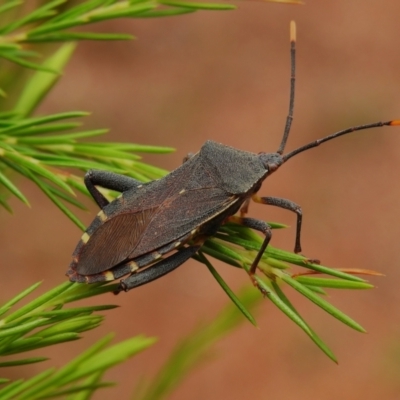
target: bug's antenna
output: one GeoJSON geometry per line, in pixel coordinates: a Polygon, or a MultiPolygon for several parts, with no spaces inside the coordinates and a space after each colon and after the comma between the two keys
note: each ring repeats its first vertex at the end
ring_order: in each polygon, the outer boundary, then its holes
{"type": "Polygon", "coordinates": [[[288,138],[293,118],[294,101],[295,89],[295,54],[296,32],[296,25],[294,21],[290,21],[290,38],[291,50],[290,48],[291,56],[291,68],[290,91],[290,95],[289,110],[287,118],[284,132],[282,140],[278,150],[277,151],[278,154],[283,154],[284,149],[288,138]]]}
{"type": "Polygon", "coordinates": [[[363,125],[353,127],[342,130],[302,146],[288,153],[282,157],[283,161],[284,162],[296,155],[302,152],[315,147],[319,146],[320,144],[330,140],[349,133],[376,127],[389,126],[400,126],[400,120],[394,120],[390,121],[384,122],[379,122],[363,125]]]}

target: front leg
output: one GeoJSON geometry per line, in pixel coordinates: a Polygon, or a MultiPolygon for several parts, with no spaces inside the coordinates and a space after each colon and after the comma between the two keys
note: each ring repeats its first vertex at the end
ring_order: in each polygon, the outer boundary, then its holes
{"type": "Polygon", "coordinates": [[[273,197],[260,197],[256,195],[253,195],[252,198],[255,202],[268,205],[271,205],[286,209],[295,213],[297,216],[296,235],[294,253],[301,253],[301,245],[300,241],[302,221],[302,211],[300,206],[293,202],[289,200],[281,198],[273,197]]]}
{"type": "Polygon", "coordinates": [[[190,152],[183,158],[182,163],[183,164],[185,163],[192,158],[195,154],[196,153],[190,152]]]}
{"type": "Polygon", "coordinates": [[[104,188],[121,192],[140,186],[143,183],[130,177],[114,173],[109,171],[97,170],[92,169],[86,173],[84,178],[84,182],[89,192],[102,210],[109,202],[94,185],[98,185],[104,188]]]}

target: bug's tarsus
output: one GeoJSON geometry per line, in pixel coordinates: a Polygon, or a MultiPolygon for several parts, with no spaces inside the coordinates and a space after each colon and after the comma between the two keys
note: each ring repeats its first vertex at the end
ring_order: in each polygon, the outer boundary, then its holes
{"type": "Polygon", "coordinates": [[[318,259],[305,259],[303,260],[304,264],[308,265],[306,264],[315,264],[320,265],[320,260],[318,259]]]}
{"type": "Polygon", "coordinates": [[[263,297],[267,297],[269,293],[266,289],[259,284],[255,278],[255,274],[251,275],[252,274],[249,274],[252,282],[255,287],[260,291],[263,296],[263,297]]]}
{"type": "Polygon", "coordinates": [[[293,118],[294,103],[295,91],[295,56],[296,48],[295,50],[296,40],[296,25],[294,21],[291,21],[290,26],[290,34],[291,50],[290,48],[291,56],[291,68],[290,91],[289,110],[288,115],[286,121],[284,132],[282,140],[278,150],[277,151],[278,154],[283,154],[288,138],[293,118]]]}

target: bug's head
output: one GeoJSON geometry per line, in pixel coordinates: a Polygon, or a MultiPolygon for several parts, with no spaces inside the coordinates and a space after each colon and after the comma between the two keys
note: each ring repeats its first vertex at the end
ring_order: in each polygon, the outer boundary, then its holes
{"type": "Polygon", "coordinates": [[[262,163],[267,171],[268,171],[268,175],[269,175],[278,169],[284,162],[284,160],[281,154],[277,153],[264,153],[262,152],[257,155],[262,163]]]}

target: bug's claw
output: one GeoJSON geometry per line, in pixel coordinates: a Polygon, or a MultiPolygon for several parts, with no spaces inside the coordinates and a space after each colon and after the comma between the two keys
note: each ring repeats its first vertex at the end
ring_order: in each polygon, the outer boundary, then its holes
{"type": "Polygon", "coordinates": [[[262,293],[263,297],[265,297],[270,293],[258,283],[254,276],[254,274],[249,273],[249,276],[254,286],[262,293]]]}
{"type": "Polygon", "coordinates": [[[259,285],[258,284],[256,285],[257,287],[260,291],[263,296],[264,297],[268,297],[266,296],[270,293],[269,292],[259,285]]]}
{"type": "Polygon", "coordinates": [[[317,265],[321,264],[320,260],[318,259],[310,259],[308,258],[304,260],[304,263],[307,264],[319,264],[317,265]]]}

